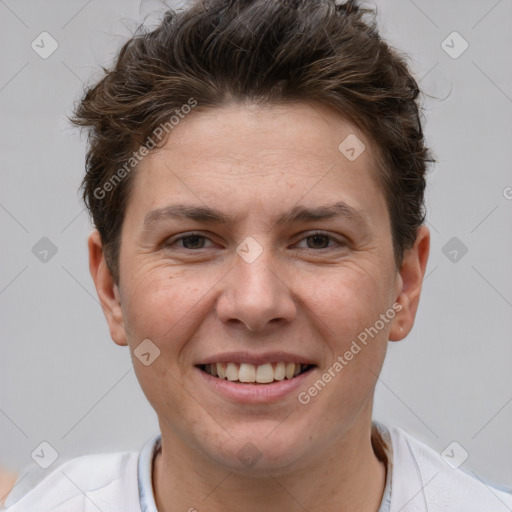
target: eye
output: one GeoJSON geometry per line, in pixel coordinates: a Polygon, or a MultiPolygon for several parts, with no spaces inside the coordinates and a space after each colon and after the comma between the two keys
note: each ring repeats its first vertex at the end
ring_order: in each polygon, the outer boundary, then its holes
{"type": "Polygon", "coordinates": [[[331,246],[325,246],[330,242],[328,241],[333,241],[338,247],[347,246],[346,242],[338,239],[328,234],[323,232],[318,231],[309,234],[309,235],[302,238],[301,241],[305,240],[310,242],[306,248],[311,249],[317,249],[321,250],[326,249],[331,249],[335,247],[331,246]]]}
{"type": "MultiPolygon", "coordinates": [[[[332,241],[339,247],[347,246],[347,243],[324,232],[316,231],[302,238],[299,242],[307,241],[307,245],[306,249],[315,249],[319,250],[332,249],[335,247],[327,245],[332,241]]],[[[205,241],[211,241],[210,239],[198,233],[188,233],[188,234],[169,240],[164,243],[164,247],[174,247],[179,243],[183,244],[177,249],[185,249],[190,251],[194,251],[200,249],[205,249],[205,241]]]]}
{"type": "Polygon", "coordinates": [[[175,238],[173,241],[172,239],[164,243],[164,247],[171,247],[175,246],[178,242],[182,242],[184,244],[178,249],[185,249],[190,250],[201,249],[205,248],[204,245],[204,240],[210,240],[206,237],[198,233],[189,233],[189,234],[175,238]]]}

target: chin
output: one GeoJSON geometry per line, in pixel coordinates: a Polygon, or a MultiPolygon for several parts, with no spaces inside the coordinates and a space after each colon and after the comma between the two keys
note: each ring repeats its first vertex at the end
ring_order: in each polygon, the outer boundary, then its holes
{"type": "Polygon", "coordinates": [[[277,432],[275,421],[271,428],[256,428],[252,425],[245,428],[241,426],[233,433],[233,437],[226,435],[217,446],[204,447],[204,452],[217,464],[224,467],[229,471],[256,477],[264,477],[270,474],[276,475],[289,472],[305,455],[304,441],[308,436],[297,433],[292,436],[289,431],[283,428],[281,432],[277,432]]]}

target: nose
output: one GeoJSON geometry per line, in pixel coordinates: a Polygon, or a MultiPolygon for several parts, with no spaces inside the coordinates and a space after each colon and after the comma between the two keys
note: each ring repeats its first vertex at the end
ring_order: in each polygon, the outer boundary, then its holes
{"type": "Polygon", "coordinates": [[[250,331],[262,333],[274,329],[278,324],[291,322],[297,314],[297,310],[290,284],[290,276],[274,259],[267,248],[255,261],[249,262],[236,255],[234,267],[224,279],[222,292],[217,302],[217,313],[220,320],[224,322],[233,324],[237,323],[242,324],[250,331]]]}

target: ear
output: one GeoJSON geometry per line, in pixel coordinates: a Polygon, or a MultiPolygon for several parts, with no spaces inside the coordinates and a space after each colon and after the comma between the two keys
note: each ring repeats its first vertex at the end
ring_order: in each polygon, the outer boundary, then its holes
{"type": "Polygon", "coordinates": [[[395,302],[400,304],[401,308],[392,321],[389,337],[389,341],[399,341],[406,337],[412,329],[414,322],[418,306],[430,248],[430,231],[426,226],[422,225],[418,230],[416,240],[413,247],[405,251],[403,261],[397,277],[399,289],[395,302]]]}
{"type": "Polygon", "coordinates": [[[105,259],[100,235],[98,231],[94,230],[88,237],[89,263],[89,267],[104,314],[108,323],[112,340],[117,344],[122,346],[127,345],[127,338],[123,318],[119,288],[115,283],[105,259]]]}

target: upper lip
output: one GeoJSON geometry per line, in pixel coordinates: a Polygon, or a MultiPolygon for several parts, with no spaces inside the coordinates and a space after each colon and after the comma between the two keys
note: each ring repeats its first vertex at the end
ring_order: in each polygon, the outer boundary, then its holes
{"type": "Polygon", "coordinates": [[[247,363],[257,365],[276,362],[291,362],[299,364],[316,365],[315,361],[309,357],[280,351],[278,352],[253,353],[247,352],[225,352],[210,356],[205,358],[196,364],[197,366],[202,365],[216,363],[227,363],[231,362],[236,363],[247,363]]]}

